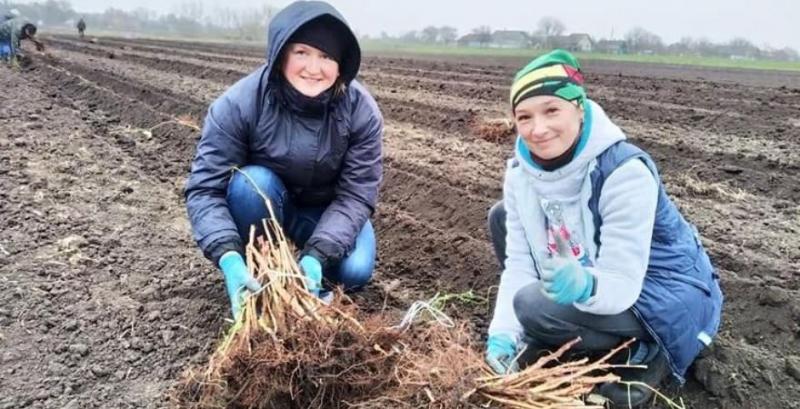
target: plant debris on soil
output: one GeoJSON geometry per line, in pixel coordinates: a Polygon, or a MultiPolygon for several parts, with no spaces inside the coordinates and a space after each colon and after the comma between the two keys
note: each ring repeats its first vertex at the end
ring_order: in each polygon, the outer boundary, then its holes
{"type": "Polygon", "coordinates": [[[435,306],[452,297],[444,296],[413,304],[398,325],[392,325],[385,314],[364,314],[338,289],[329,304],[308,293],[305,279],[295,261],[296,253],[275,220],[269,200],[262,193],[272,218],[263,221],[266,237],[255,237],[253,226],[246,252],[250,274],[263,285],[263,290],[245,298],[243,310],[204,368],[190,368],[176,388],[173,398],[176,407],[197,409],[230,408],[381,408],[392,401],[395,407],[430,407],[443,408],[487,407],[493,403],[522,409],[539,408],[603,408],[584,401],[596,385],[621,380],[610,371],[609,359],[633,341],[625,343],[591,364],[588,358],[564,362],[558,361],[579,339],[567,344],[520,372],[506,375],[495,375],[471,343],[464,325],[456,326],[435,306]],[[432,313],[434,320],[416,325],[420,313],[432,313]]]}
{"type": "MultiPolygon", "coordinates": [[[[169,405],[170,392],[186,369],[203,365],[213,353],[228,324],[229,306],[220,273],[201,255],[192,240],[181,193],[200,134],[193,128],[201,123],[209,104],[231,84],[265,62],[263,50],[232,45],[106,38],[90,44],[69,36],[49,37],[47,54],[32,53],[32,62],[22,73],[0,67],[5,103],[0,110],[0,322],[0,408],[161,408],[169,405]]],[[[800,73],[584,61],[588,92],[622,128],[633,142],[647,150],[657,162],[667,188],[689,220],[697,225],[721,277],[725,300],[721,334],[688,371],[686,385],[663,390],[691,408],[800,408],[800,246],[796,245],[800,224],[800,73]]],[[[481,350],[500,273],[486,233],[486,212],[501,196],[505,160],[512,155],[512,138],[488,140],[472,127],[508,116],[506,88],[524,59],[454,58],[367,54],[358,77],[375,96],[386,119],[384,174],[380,203],[373,219],[380,247],[375,280],[352,300],[365,313],[402,313],[413,301],[429,297],[432,292],[459,293],[470,290],[489,302],[448,304],[444,312],[463,324],[470,343],[481,350]]]]}

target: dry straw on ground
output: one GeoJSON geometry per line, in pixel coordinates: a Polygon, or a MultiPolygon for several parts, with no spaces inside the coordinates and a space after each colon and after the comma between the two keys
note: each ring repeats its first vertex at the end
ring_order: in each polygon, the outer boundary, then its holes
{"type": "Polygon", "coordinates": [[[516,133],[513,122],[507,118],[493,118],[491,119],[475,117],[470,124],[470,128],[474,134],[487,141],[495,143],[506,143],[514,140],[516,133]]]}

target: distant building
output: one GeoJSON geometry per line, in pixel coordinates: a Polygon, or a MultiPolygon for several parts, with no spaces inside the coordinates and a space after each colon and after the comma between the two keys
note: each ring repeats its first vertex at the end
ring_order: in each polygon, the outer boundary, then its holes
{"type": "Polygon", "coordinates": [[[595,46],[595,50],[599,52],[611,54],[626,54],[628,51],[626,42],[622,40],[606,40],[604,39],[597,42],[595,46]]]}
{"type": "Polygon", "coordinates": [[[589,34],[581,33],[575,33],[563,36],[553,36],[549,37],[538,35],[530,35],[524,31],[516,30],[498,30],[491,34],[483,33],[473,33],[463,36],[457,41],[460,46],[479,47],[486,46],[498,48],[523,48],[546,49],[562,48],[574,52],[590,52],[594,50],[594,42],[589,34]]]}
{"type": "Polygon", "coordinates": [[[530,47],[537,49],[544,49],[549,48],[548,43],[548,39],[546,36],[538,35],[533,35],[529,37],[529,43],[530,47]]]}
{"type": "Polygon", "coordinates": [[[594,48],[594,43],[590,35],[583,33],[574,33],[564,36],[555,36],[549,38],[550,48],[560,48],[575,52],[591,52],[594,48]]]}
{"type": "Polygon", "coordinates": [[[488,42],[484,41],[487,34],[472,33],[470,34],[466,34],[457,40],[459,46],[476,47],[482,47],[488,45],[488,42]]]}
{"type": "Polygon", "coordinates": [[[498,30],[493,33],[491,39],[490,46],[498,48],[528,48],[530,45],[530,40],[529,36],[526,32],[517,30],[498,30]]]}
{"type": "Polygon", "coordinates": [[[594,50],[594,42],[589,34],[581,33],[574,33],[569,35],[552,36],[534,35],[529,37],[529,41],[530,47],[537,49],[552,49],[559,48],[574,52],[590,52],[594,50]]]}
{"type": "Polygon", "coordinates": [[[572,51],[587,52],[593,51],[594,47],[594,42],[589,34],[583,33],[575,33],[569,35],[570,40],[572,48],[572,51]]]}

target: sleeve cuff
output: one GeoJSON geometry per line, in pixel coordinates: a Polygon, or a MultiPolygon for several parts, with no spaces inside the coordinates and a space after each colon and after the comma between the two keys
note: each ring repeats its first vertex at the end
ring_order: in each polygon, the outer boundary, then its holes
{"type": "Polygon", "coordinates": [[[325,254],[316,247],[311,245],[307,244],[301,254],[301,258],[306,255],[312,256],[319,261],[323,269],[327,269],[333,261],[331,257],[325,254]]]}
{"type": "Polygon", "coordinates": [[[238,238],[225,238],[211,244],[205,253],[206,257],[212,261],[215,266],[219,266],[220,258],[226,253],[232,251],[236,252],[244,256],[245,252],[244,247],[240,239],[238,238]]]}

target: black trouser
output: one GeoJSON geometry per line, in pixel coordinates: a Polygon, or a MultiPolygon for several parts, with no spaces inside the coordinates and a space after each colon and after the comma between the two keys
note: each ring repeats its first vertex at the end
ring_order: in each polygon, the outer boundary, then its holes
{"type": "MultiPolygon", "coordinates": [[[[604,353],[632,337],[646,341],[653,340],[630,309],[615,315],[599,315],[583,312],[571,305],[558,305],[543,294],[540,283],[536,282],[520,289],[515,296],[513,302],[515,313],[525,332],[524,340],[528,345],[528,349],[521,359],[523,365],[534,361],[542,351],[552,350],[580,336],[582,341],[575,349],[592,355],[604,353]]],[[[502,201],[494,205],[489,212],[488,221],[491,238],[498,260],[504,269],[506,241],[505,211],[502,201]]]]}
{"type": "Polygon", "coordinates": [[[595,357],[602,355],[630,338],[647,341],[653,340],[630,309],[615,315],[598,315],[580,311],[572,305],[557,304],[545,296],[541,288],[541,283],[537,282],[520,289],[514,297],[514,307],[515,313],[525,332],[523,340],[528,346],[522,364],[534,362],[543,351],[551,351],[580,336],[581,342],[574,348],[574,352],[595,357]]]}
{"type": "Polygon", "coordinates": [[[488,226],[491,240],[494,250],[502,271],[505,267],[504,264],[506,256],[506,234],[507,232],[505,224],[506,216],[506,212],[502,201],[499,201],[490,208],[488,215],[488,226]]]}

